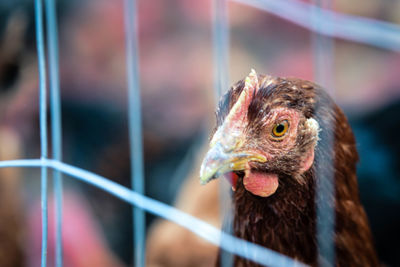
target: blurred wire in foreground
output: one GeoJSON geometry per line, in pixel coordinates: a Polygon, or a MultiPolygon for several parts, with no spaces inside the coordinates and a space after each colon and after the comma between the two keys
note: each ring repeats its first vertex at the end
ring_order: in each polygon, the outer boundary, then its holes
{"type": "Polygon", "coordinates": [[[90,172],[52,159],[21,159],[23,160],[0,161],[0,168],[13,167],[47,167],[56,170],[101,189],[117,197],[122,200],[160,217],[173,222],[185,228],[211,243],[229,252],[253,261],[257,263],[273,267],[284,266],[308,266],[304,264],[272,250],[263,247],[235,237],[225,233],[207,223],[173,207],[133,191],[119,184],[99,175],[90,172]]]}
{"type": "Polygon", "coordinates": [[[213,0],[213,47],[214,79],[214,92],[217,105],[223,92],[229,89],[229,49],[228,8],[228,0],[213,0]]]}
{"type": "MultiPolygon", "coordinates": [[[[137,23],[138,19],[137,6],[136,0],[125,0],[125,27],[126,49],[126,66],[128,86],[128,107],[130,151],[131,155],[130,159],[131,163],[131,183],[132,189],[140,194],[144,194],[143,152],[142,135],[141,104],[138,68],[138,56],[137,23]]],[[[145,265],[145,216],[144,211],[137,207],[133,207],[133,222],[134,244],[135,266],[140,267],[145,265]]]]}
{"type": "MultiPolygon", "coordinates": [[[[228,15],[228,0],[213,0],[213,47],[214,79],[214,93],[216,106],[218,106],[219,100],[222,94],[229,89],[229,30],[228,26],[229,22],[228,15]]],[[[230,188],[229,183],[223,179],[220,184],[219,192],[220,198],[220,214],[223,219],[222,228],[223,232],[232,233],[232,216],[233,212],[231,203],[230,188]]],[[[228,267],[233,265],[233,256],[225,251],[221,251],[220,256],[221,267],[229,266],[228,267]]]]}
{"type": "Polygon", "coordinates": [[[400,25],[354,15],[347,15],[320,8],[313,5],[295,0],[275,1],[277,0],[231,0],[233,1],[254,7],[263,10],[303,27],[320,34],[362,43],[377,47],[395,51],[400,51],[400,25]],[[319,9],[318,23],[314,23],[313,13],[315,9],[319,9]]]}
{"type": "MultiPolygon", "coordinates": [[[[47,134],[46,105],[46,71],[44,45],[43,20],[43,15],[42,0],[35,0],[35,15],[36,31],[37,47],[38,59],[39,81],[39,87],[40,131],[41,157],[42,162],[47,159],[47,134]]],[[[41,263],[42,267],[46,266],[47,255],[48,223],[48,213],[47,208],[48,204],[47,195],[47,167],[42,164],[41,175],[41,198],[42,220],[42,240],[41,263]]]]}
{"type": "MultiPolygon", "coordinates": [[[[331,97],[335,97],[334,90],[335,92],[334,77],[334,39],[331,38],[333,37],[321,35],[319,31],[312,32],[313,63],[314,80],[323,87],[327,90],[331,97]]],[[[318,29],[322,27],[319,23],[322,16],[321,12],[323,9],[319,7],[328,8],[331,6],[331,0],[313,0],[317,4],[313,8],[312,17],[315,28],[318,29]]]]}
{"type": "MultiPolygon", "coordinates": [[[[46,10],[46,15],[47,37],[49,73],[50,91],[51,125],[52,157],[57,160],[61,161],[62,159],[61,113],[60,98],[59,73],[58,46],[58,37],[55,0],[46,0],[45,4],[46,10]]],[[[56,242],[55,249],[55,267],[62,267],[63,263],[62,252],[62,189],[62,176],[60,172],[55,170],[53,173],[54,182],[55,210],[55,238],[56,242]]]]}
{"type": "MultiPolygon", "coordinates": [[[[334,194],[334,159],[330,157],[330,161],[326,161],[331,167],[331,173],[325,172],[317,167],[317,173],[318,181],[316,184],[316,194],[315,198],[317,218],[316,235],[318,247],[318,263],[322,266],[335,266],[335,251],[334,240],[335,210],[333,200],[335,199],[334,194]]],[[[322,8],[327,9],[331,7],[331,0],[314,0],[315,4],[312,9],[312,14],[313,24],[317,31],[313,32],[312,37],[314,78],[333,98],[335,89],[333,76],[334,74],[334,40],[329,36],[325,36],[320,33],[321,24],[320,24],[322,8]]],[[[334,151],[332,135],[326,139],[326,147],[327,151],[334,151]]],[[[335,127],[331,123],[330,128],[331,132],[335,127]]],[[[331,25],[325,25],[328,27],[331,25]]]]}

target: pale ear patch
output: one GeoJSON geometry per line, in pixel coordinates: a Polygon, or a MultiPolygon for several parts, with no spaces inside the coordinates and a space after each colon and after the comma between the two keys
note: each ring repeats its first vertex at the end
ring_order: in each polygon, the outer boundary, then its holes
{"type": "Polygon", "coordinates": [[[320,130],[319,124],[314,118],[310,118],[306,120],[305,125],[306,129],[311,132],[312,132],[313,135],[315,135],[317,141],[318,139],[319,141],[318,134],[320,130]]]}
{"type": "Polygon", "coordinates": [[[315,154],[314,150],[317,143],[319,139],[318,135],[320,130],[319,124],[315,119],[311,118],[310,118],[306,120],[305,125],[306,129],[314,136],[314,144],[312,144],[302,161],[300,167],[300,173],[304,173],[310,169],[314,161],[315,154]]]}

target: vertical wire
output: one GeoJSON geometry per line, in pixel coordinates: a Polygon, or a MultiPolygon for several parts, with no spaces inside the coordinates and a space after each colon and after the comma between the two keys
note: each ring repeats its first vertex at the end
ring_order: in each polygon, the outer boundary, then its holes
{"type": "MultiPolygon", "coordinates": [[[[132,189],[140,194],[144,194],[143,152],[142,135],[141,108],[141,98],[139,85],[138,64],[138,27],[137,4],[136,0],[125,0],[125,15],[126,55],[127,78],[128,86],[128,103],[129,133],[131,157],[131,179],[132,189]]],[[[140,267],[145,265],[145,212],[137,207],[133,207],[133,220],[134,250],[135,262],[134,266],[140,267]]]]}
{"type": "MultiPolygon", "coordinates": [[[[335,266],[335,260],[334,231],[335,224],[334,191],[334,155],[330,154],[326,156],[325,162],[330,165],[317,167],[317,174],[316,195],[317,235],[318,255],[319,266],[335,266]],[[326,171],[327,168],[332,171],[326,171]]],[[[334,65],[334,41],[331,37],[323,36],[317,33],[312,33],[312,40],[314,55],[314,77],[317,82],[323,86],[332,97],[334,97],[334,81],[333,77],[334,65]]],[[[321,27],[320,21],[324,19],[321,14],[321,9],[314,8],[312,18],[316,28],[321,27]]],[[[328,134],[324,146],[325,151],[334,151],[334,139],[332,134],[328,134]]],[[[331,7],[331,0],[314,0],[315,7],[322,7],[327,9],[331,7]]],[[[334,132],[334,121],[331,120],[326,130],[330,133],[334,132]]]]}
{"type": "MultiPolygon", "coordinates": [[[[37,45],[38,61],[39,83],[39,101],[40,123],[40,131],[41,153],[41,159],[44,160],[47,158],[47,133],[46,110],[46,70],[44,48],[43,18],[42,0],[35,0],[35,11],[36,33],[37,45]]],[[[42,220],[42,239],[41,262],[42,267],[46,267],[47,257],[48,215],[47,206],[47,168],[43,166],[41,169],[41,198],[42,220]]]]}
{"type": "Polygon", "coordinates": [[[223,92],[227,90],[229,86],[229,49],[228,10],[228,0],[213,0],[213,50],[214,72],[214,91],[217,105],[223,92]]]}
{"type": "MultiPolygon", "coordinates": [[[[62,161],[62,148],[61,141],[62,137],[61,130],[61,110],[60,101],[59,70],[58,47],[58,36],[55,0],[46,0],[45,5],[46,9],[47,43],[48,49],[49,71],[50,93],[51,122],[52,148],[52,157],[57,160],[62,161]]],[[[55,170],[53,172],[54,182],[55,208],[55,238],[56,242],[55,251],[55,267],[62,267],[63,263],[62,252],[63,251],[62,246],[62,175],[59,171],[55,170]]]]}
{"type": "MultiPolygon", "coordinates": [[[[313,53],[314,67],[314,77],[318,83],[325,87],[325,88],[332,97],[334,97],[334,81],[333,77],[334,57],[334,41],[331,37],[322,35],[316,32],[312,32],[312,42],[314,54],[313,53]]],[[[321,8],[327,9],[331,7],[331,0],[313,0],[315,5],[312,11],[312,18],[316,28],[322,27],[320,21],[326,17],[323,18],[321,8]]],[[[328,24],[323,24],[325,28],[330,26],[328,24]]]]}
{"type": "MultiPolygon", "coordinates": [[[[213,51],[214,73],[214,89],[215,101],[217,105],[221,96],[224,91],[228,90],[229,84],[228,85],[229,77],[229,50],[228,9],[228,0],[213,0],[213,51]]],[[[233,211],[231,203],[230,188],[229,183],[223,178],[220,182],[220,208],[221,210],[220,215],[223,221],[222,230],[231,234],[232,231],[232,225],[233,211]]],[[[233,255],[221,250],[220,259],[221,266],[233,266],[233,255]]]]}

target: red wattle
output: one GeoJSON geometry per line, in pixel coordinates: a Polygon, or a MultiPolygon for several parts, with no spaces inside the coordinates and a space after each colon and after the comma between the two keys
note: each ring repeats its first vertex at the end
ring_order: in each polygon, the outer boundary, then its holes
{"type": "Polygon", "coordinates": [[[278,187],[279,183],[277,174],[264,173],[260,172],[256,172],[246,171],[245,176],[243,180],[243,183],[246,189],[247,190],[255,195],[263,197],[267,197],[273,194],[274,194],[278,187]]]}

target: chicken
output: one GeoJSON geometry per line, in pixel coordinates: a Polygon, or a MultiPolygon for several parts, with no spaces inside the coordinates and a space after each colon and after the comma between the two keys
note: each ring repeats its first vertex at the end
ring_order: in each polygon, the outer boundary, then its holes
{"type": "MultiPolygon", "coordinates": [[[[249,76],[235,84],[221,99],[217,113],[217,126],[210,143],[210,147],[203,161],[200,172],[200,180],[202,185],[223,175],[232,183],[234,209],[233,230],[235,236],[256,243],[313,266],[323,262],[317,248],[316,227],[316,206],[323,198],[317,194],[316,189],[318,183],[327,179],[332,172],[334,179],[334,200],[330,204],[335,212],[334,242],[336,257],[335,266],[377,266],[378,263],[366,215],[359,199],[356,171],[356,164],[358,160],[354,136],[345,116],[324,90],[314,83],[294,78],[282,78],[257,75],[253,69],[249,76]]],[[[235,266],[253,266],[257,264],[235,256],[235,266]]]]}
{"type": "MultiPolygon", "coordinates": [[[[216,261],[218,253],[218,248],[186,229],[174,223],[164,220],[158,220],[151,228],[148,233],[146,254],[146,262],[147,266],[154,267],[160,266],[169,267],[190,267],[188,266],[205,267],[212,266],[216,261]]],[[[210,184],[210,187],[200,187],[198,181],[198,176],[199,168],[195,168],[184,183],[176,201],[175,206],[179,209],[207,222],[217,227],[221,227],[219,200],[219,183],[210,184]]],[[[198,161],[197,167],[202,162],[199,154],[198,161]]],[[[200,149],[203,150],[200,154],[204,154],[206,149],[200,149]]]]}

